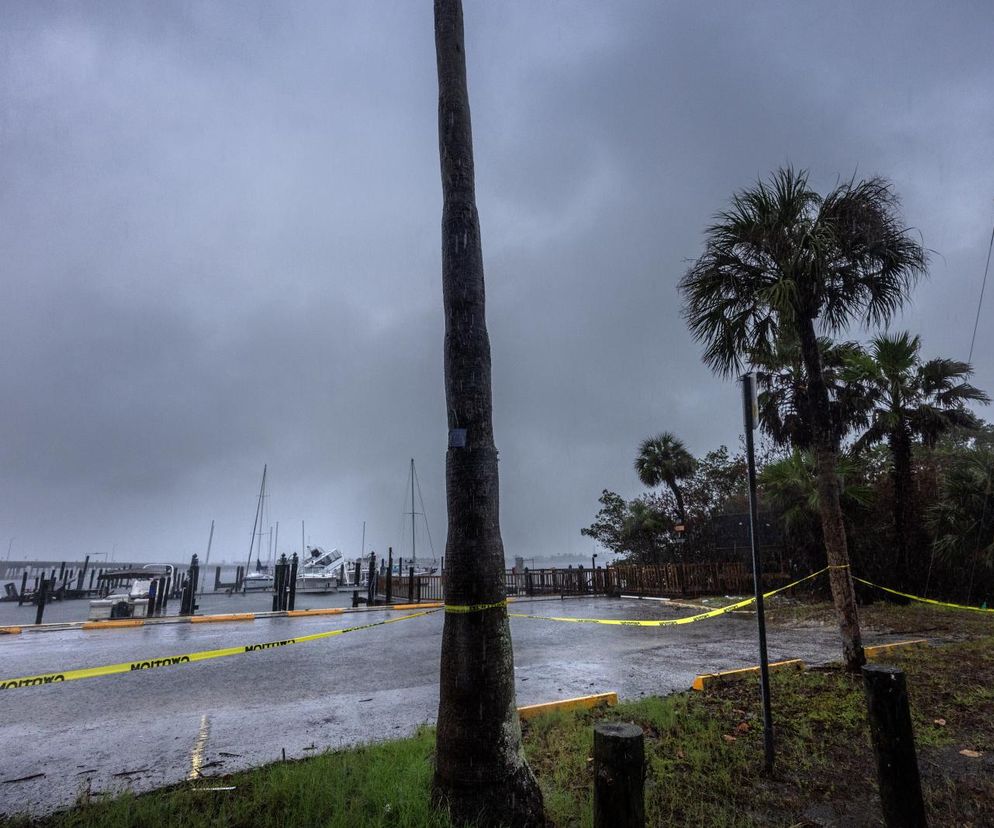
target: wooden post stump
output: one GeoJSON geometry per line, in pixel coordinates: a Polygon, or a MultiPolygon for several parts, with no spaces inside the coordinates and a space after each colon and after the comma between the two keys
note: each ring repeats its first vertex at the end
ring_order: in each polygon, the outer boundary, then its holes
{"type": "Polygon", "coordinates": [[[861,667],[867,702],[872,741],[877,762],[879,787],[885,823],[889,828],[922,828],[927,825],[922,793],[904,671],[876,663],[861,667]]]}
{"type": "Polygon", "coordinates": [[[641,728],[635,724],[604,723],[594,726],[594,828],[645,828],[644,802],[644,779],[645,773],[644,740],[641,728]]]}

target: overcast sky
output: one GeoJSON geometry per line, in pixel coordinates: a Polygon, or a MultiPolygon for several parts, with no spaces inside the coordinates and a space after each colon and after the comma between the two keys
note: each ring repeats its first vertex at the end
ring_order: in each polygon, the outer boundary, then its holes
{"type": "MultiPolygon", "coordinates": [[[[205,549],[211,519],[217,522],[212,561],[246,556],[263,463],[269,463],[270,523],[280,520],[280,551],[299,549],[302,518],[311,542],[358,555],[365,520],[367,548],[410,554],[402,528],[409,459],[416,458],[436,551],[444,547],[444,409],[435,59],[431,2],[3,2],[0,12],[0,556],[63,559],[116,549],[117,559],[181,559],[205,549]]],[[[639,440],[663,428],[682,436],[695,453],[740,440],[737,386],[711,377],[680,317],[676,282],[702,246],[703,229],[732,193],[787,162],[806,168],[822,191],[852,173],[886,175],[903,199],[905,217],[932,251],[931,274],[898,324],[922,335],[925,354],[966,359],[994,214],[994,6],[989,2],[699,3],[466,0],[467,51],[493,357],[496,440],[501,454],[502,528],[507,555],[590,554],[594,545],[578,532],[592,520],[602,488],[638,493],[632,462],[639,440]]],[[[974,356],[979,386],[994,390],[994,290],[988,289],[974,356]]]]}

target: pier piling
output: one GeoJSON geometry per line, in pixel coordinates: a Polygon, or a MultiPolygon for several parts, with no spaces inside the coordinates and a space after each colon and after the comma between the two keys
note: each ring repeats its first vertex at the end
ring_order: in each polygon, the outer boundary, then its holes
{"type": "Polygon", "coordinates": [[[36,625],[40,625],[42,623],[44,611],[46,603],[48,588],[48,582],[46,579],[42,579],[39,593],[37,599],[37,607],[35,623],[36,625]]]}

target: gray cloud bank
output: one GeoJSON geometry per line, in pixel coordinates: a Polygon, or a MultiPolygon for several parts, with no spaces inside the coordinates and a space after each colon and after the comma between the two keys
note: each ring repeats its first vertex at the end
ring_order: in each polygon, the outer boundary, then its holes
{"type": "MultiPolygon", "coordinates": [[[[406,549],[402,520],[408,459],[416,457],[437,551],[444,545],[444,421],[435,82],[431,3],[5,3],[0,46],[0,390],[0,542],[16,536],[12,554],[46,557],[116,549],[119,557],[180,558],[203,548],[211,519],[218,521],[214,556],[244,558],[262,463],[270,466],[271,517],[281,521],[281,549],[297,548],[302,518],[311,541],[357,553],[364,519],[368,547],[406,549]]],[[[926,353],[966,358],[992,219],[994,106],[990,93],[993,8],[988,4],[690,4],[467,1],[467,39],[494,365],[495,425],[501,457],[503,530],[508,556],[593,552],[578,530],[591,520],[601,488],[638,491],[630,461],[640,438],[663,427],[682,435],[696,452],[739,441],[737,388],[709,376],[680,318],[675,283],[700,248],[705,225],[732,193],[786,161],[808,168],[820,188],[852,174],[882,174],[894,180],[908,219],[934,251],[931,276],[899,323],[923,334],[926,353]]],[[[974,355],[979,385],[994,389],[994,298],[989,296],[974,355]]]]}

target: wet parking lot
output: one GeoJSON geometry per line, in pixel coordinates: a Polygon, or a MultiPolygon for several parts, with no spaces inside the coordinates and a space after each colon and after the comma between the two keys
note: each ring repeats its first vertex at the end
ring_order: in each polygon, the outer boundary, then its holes
{"type": "MultiPolygon", "coordinates": [[[[229,772],[287,757],[302,757],[324,749],[406,735],[420,724],[435,720],[442,614],[438,612],[339,636],[196,663],[0,692],[0,813],[43,812],[70,805],[81,791],[141,790],[184,780],[195,766],[205,775],[229,772]]],[[[754,615],[730,615],[686,625],[666,627],[631,627],[553,622],[528,618],[512,618],[518,703],[522,705],[615,690],[622,699],[687,690],[696,674],[755,664],[757,651],[754,615]]],[[[0,638],[0,679],[282,640],[397,617],[398,612],[373,611],[309,618],[270,618],[241,623],[160,625],[118,630],[34,632],[0,638]]],[[[513,613],[630,619],[673,618],[693,612],[648,600],[594,598],[515,603],[513,613]]],[[[837,631],[828,627],[769,630],[770,660],[801,658],[812,665],[838,659],[837,631]]]]}

